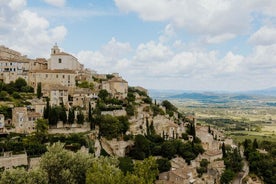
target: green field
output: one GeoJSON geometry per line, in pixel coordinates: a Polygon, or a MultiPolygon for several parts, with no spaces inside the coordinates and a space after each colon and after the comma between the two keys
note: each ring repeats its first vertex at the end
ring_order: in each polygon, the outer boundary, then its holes
{"type": "Polygon", "coordinates": [[[250,139],[267,140],[276,142],[276,107],[267,105],[270,101],[275,103],[275,98],[271,99],[267,98],[263,100],[262,99],[246,100],[239,100],[231,101],[224,103],[213,103],[203,102],[192,100],[175,99],[171,101],[179,108],[179,110],[185,114],[195,114],[198,123],[205,124],[209,124],[214,127],[225,130],[225,134],[229,137],[233,138],[234,141],[239,142],[243,141],[245,139],[250,139]]]}

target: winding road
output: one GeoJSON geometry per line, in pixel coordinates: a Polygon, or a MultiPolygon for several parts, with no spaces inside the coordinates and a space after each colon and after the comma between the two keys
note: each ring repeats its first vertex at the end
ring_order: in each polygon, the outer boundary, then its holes
{"type": "Polygon", "coordinates": [[[243,178],[244,178],[248,175],[249,171],[249,169],[248,162],[244,159],[243,158],[244,167],[243,165],[243,169],[240,173],[239,171],[237,178],[236,176],[232,182],[232,184],[242,184],[242,182],[243,178]]]}

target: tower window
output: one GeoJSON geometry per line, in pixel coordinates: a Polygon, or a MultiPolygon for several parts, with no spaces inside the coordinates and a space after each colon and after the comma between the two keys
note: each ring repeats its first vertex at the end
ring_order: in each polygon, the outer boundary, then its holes
{"type": "Polygon", "coordinates": [[[62,59],[60,58],[58,59],[59,63],[62,63],[62,59]]]}

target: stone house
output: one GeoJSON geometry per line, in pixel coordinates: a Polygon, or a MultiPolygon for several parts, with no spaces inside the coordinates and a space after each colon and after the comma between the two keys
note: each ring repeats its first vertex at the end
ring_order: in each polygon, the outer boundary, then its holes
{"type": "Polygon", "coordinates": [[[57,84],[62,85],[68,87],[74,88],[76,84],[76,83],[75,79],[77,74],[76,72],[72,70],[60,69],[57,69],[53,70],[34,70],[29,72],[29,78],[28,76],[29,81],[28,81],[30,86],[31,85],[36,91],[38,83],[41,83],[43,87],[44,84],[57,84]]]}
{"type": "Polygon", "coordinates": [[[1,80],[5,83],[9,83],[12,81],[14,81],[20,77],[26,79],[24,80],[28,81],[28,75],[27,73],[30,69],[30,63],[32,60],[27,58],[27,56],[22,56],[21,53],[5,47],[4,46],[0,46],[0,80],[1,80]]]}
{"type": "MultiPolygon", "coordinates": [[[[88,107],[90,102],[94,99],[97,99],[98,97],[91,89],[87,88],[75,88],[72,93],[71,96],[71,98],[69,102],[70,105],[82,107],[88,107]]],[[[92,106],[92,103],[91,104],[92,106]]]]}
{"type": "Polygon", "coordinates": [[[123,79],[120,77],[116,76],[106,81],[102,81],[101,88],[101,89],[105,89],[109,93],[115,98],[121,99],[125,99],[127,97],[128,89],[128,82],[123,79]]]}
{"type": "Polygon", "coordinates": [[[58,84],[46,84],[42,86],[42,92],[44,97],[48,97],[50,101],[50,105],[52,106],[57,105],[61,105],[63,103],[65,105],[67,105],[68,101],[68,87],[63,86],[58,84]]]}
{"type": "Polygon", "coordinates": [[[14,107],[12,110],[12,124],[14,125],[16,134],[17,133],[30,133],[34,131],[35,131],[35,125],[34,123],[37,119],[42,118],[42,115],[39,113],[27,111],[27,108],[25,107],[14,107]]]}
{"type": "Polygon", "coordinates": [[[35,60],[31,60],[30,65],[30,70],[46,70],[48,67],[48,61],[44,58],[36,58],[35,60]]]}

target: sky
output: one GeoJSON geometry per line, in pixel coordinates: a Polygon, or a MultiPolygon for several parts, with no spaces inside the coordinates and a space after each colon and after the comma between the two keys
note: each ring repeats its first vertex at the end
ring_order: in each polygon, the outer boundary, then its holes
{"type": "Polygon", "coordinates": [[[0,0],[0,44],[18,51],[31,58],[44,57],[49,59],[51,47],[56,43],[62,50],[75,56],[86,67],[101,73],[119,73],[132,86],[142,86],[148,89],[161,89],[215,91],[240,91],[276,87],[276,0],[157,0],[25,0],[0,0]]]}

